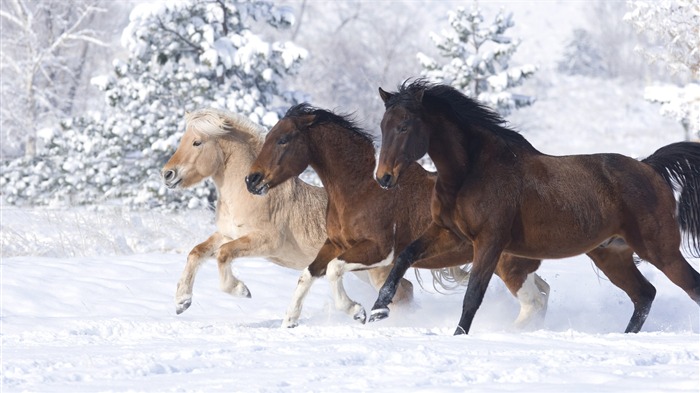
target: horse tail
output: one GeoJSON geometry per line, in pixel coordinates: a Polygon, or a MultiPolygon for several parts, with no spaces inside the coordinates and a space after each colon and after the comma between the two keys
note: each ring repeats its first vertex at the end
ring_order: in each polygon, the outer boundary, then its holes
{"type": "Polygon", "coordinates": [[[678,194],[678,214],[677,218],[681,229],[687,236],[687,244],[694,255],[700,255],[700,143],[692,142],[678,142],[660,148],[650,156],[641,161],[653,167],[664,178],[670,187],[678,194]]]}
{"type": "MultiPolygon", "coordinates": [[[[462,268],[463,267],[456,266],[455,267],[432,269],[430,271],[432,278],[432,285],[435,290],[440,293],[446,293],[442,291],[452,292],[462,286],[466,286],[469,279],[469,271],[462,268]]],[[[414,269],[418,283],[423,289],[427,289],[424,285],[423,280],[420,274],[420,269],[414,269]]]]}

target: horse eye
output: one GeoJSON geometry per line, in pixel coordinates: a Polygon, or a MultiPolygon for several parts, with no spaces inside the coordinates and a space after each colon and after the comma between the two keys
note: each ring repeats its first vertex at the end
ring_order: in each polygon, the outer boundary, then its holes
{"type": "Polygon", "coordinates": [[[406,125],[402,125],[399,129],[399,132],[404,133],[407,131],[407,127],[406,125]]]}
{"type": "Polygon", "coordinates": [[[280,138],[277,143],[279,145],[284,145],[288,143],[290,138],[288,136],[284,136],[280,138]]]}
{"type": "Polygon", "coordinates": [[[193,146],[197,147],[201,145],[203,143],[199,140],[195,140],[193,143],[193,146]]]}

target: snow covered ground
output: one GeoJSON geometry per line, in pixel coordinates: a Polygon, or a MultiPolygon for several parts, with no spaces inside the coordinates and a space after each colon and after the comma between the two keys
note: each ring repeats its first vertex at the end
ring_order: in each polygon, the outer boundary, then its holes
{"type": "MultiPolygon", "coordinates": [[[[299,272],[275,266],[262,259],[244,259],[234,264],[236,274],[247,283],[254,297],[240,300],[219,292],[215,262],[204,264],[197,279],[192,307],[180,316],[174,314],[173,294],[188,251],[197,241],[205,238],[212,225],[211,214],[202,212],[173,215],[106,208],[101,211],[2,208],[2,392],[253,391],[504,391],[577,392],[604,391],[667,392],[696,391],[700,385],[699,309],[691,300],[652,266],[644,263],[640,268],[659,291],[643,332],[635,335],[622,334],[633,308],[625,295],[600,274],[585,257],[545,262],[539,272],[552,287],[548,316],[542,331],[516,332],[511,326],[519,308],[498,278],[493,280],[469,336],[452,337],[460,311],[462,292],[443,294],[416,286],[415,305],[395,310],[388,320],[363,326],[334,310],[326,280],[319,280],[311,290],[298,329],[279,328],[299,272]]],[[[376,297],[372,287],[350,274],[345,280],[349,294],[369,308],[376,297]]],[[[694,267],[700,271],[700,261],[693,260],[694,267]]],[[[417,284],[412,271],[407,276],[417,284]]]]}

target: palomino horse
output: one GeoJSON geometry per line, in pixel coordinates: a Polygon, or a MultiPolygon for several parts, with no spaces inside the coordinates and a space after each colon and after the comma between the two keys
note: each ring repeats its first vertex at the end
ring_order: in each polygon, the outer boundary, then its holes
{"type": "Polygon", "coordinates": [[[460,321],[455,334],[467,333],[502,252],[533,258],[560,258],[587,253],[610,280],[629,295],[635,308],[625,332],[639,332],[648,314],[656,291],[638,270],[633,259],[633,252],[656,267],[700,305],[700,274],[691,267],[680,252],[681,238],[679,227],[688,235],[690,248],[700,252],[700,144],[689,142],[667,145],[640,162],[618,154],[602,154],[555,157],[540,153],[521,135],[505,127],[504,122],[498,115],[449,86],[428,84],[419,80],[403,84],[394,95],[379,89],[387,109],[381,123],[382,144],[376,178],[384,188],[394,187],[412,163],[427,152],[437,167],[438,179],[433,195],[432,223],[425,233],[401,253],[373,308],[371,320],[386,318],[395,283],[415,261],[455,247],[467,241],[473,241],[474,259],[460,321]],[[679,194],[678,206],[674,198],[674,186],[679,194]]]}
{"type": "MultiPolygon", "coordinates": [[[[165,183],[170,188],[191,186],[209,177],[213,179],[218,192],[216,212],[216,232],[190,252],[176,292],[176,311],[179,315],[191,305],[193,284],[198,268],[206,258],[215,257],[218,262],[221,289],[234,296],[251,297],[247,286],[233,275],[230,264],[233,259],[248,256],[264,257],[279,265],[299,270],[305,268],[317,253],[326,238],[324,217],[327,205],[327,194],[322,188],[311,186],[296,177],[274,191],[266,198],[253,197],[246,190],[244,182],[245,174],[262,146],[264,129],[243,116],[213,109],[202,109],[186,115],[186,129],[177,150],[163,168],[162,173],[165,183]]],[[[388,274],[388,268],[369,271],[369,277],[375,288],[379,288],[388,274]]],[[[410,299],[412,295],[412,283],[403,279],[397,299],[410,299]]]]}
{"type": "MultiPolygon", "coordinates": [[[[349,298],[343,289],[342,276],[344,272],[392,264],[395,251],[401,250],[421,234],[430,222],[430,198],[436,178],[415,162],[407,165],[399,187],[388,192],[381,189],[373,179],[372,174],[375,167],[375,153],[372,138],[346,117],[301,103],[289,109],[286,115],[270,131],[259,155],[252,166],[246,180],[250,192],[259,195],[283,185],[287,179],[296,177],[309,165],[315,170],[328,192],[329,202],[326,219],[328,237],[313,261],[302,273],[284,322],[287,327],[297,325],[303,301],[313,281],[320,276],[327,275],[336,300],[343,300],[335,306],[363,323],[367,316],[362,306],[349,298]]],[[[521,301],[521,312],[516,324],[520,326],[528,325],[534,318],[544,316],[549,286],[533,273],[539,266],[540,261],[523,259],[505,254],[497,272],[511,291],[521,301]]],[[[417,262],[414,267],[433,269],[461,265],[471,260],[471,244],[463,244],[460,249],[417,262]]]]}

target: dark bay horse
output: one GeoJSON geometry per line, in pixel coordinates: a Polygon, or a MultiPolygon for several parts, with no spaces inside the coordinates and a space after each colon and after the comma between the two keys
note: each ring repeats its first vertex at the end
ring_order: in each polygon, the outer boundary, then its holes
{"type": "Polygon", "coordinates": [[[419,80],[404,84],[394,94],[379,90],[386,108],[381,124],[382,143],[376,177],[382,187],[392,189],[409,166],[427,152],[437,168],[438,178],[433,194],[432,223],[426,231],[400,254],[374,305],[370,321],[385,318],[396,280],[417,260],[471,241],[474,248],[472,271],[464,299],[461,319],[455,334],[467,333],[502,251],[529,258],[561,258],[587,253],[610,281],[627,293],[634,305],[634,311],[625,332],[638,332],[647,318],[656,290],[636,268],[632,253],[653,264],[700,305],[700,274],[691,267],[680,252],[681,228],[688,237],[688,246],[695,253],[700,253],[700,144],[691,142],[676,143],[661,148],[641,162],[618,154],[577,155],[557,157],[540,153],[520,134],[503,126],[505,121],[492,111],[449,86],[434,85],[419,80]],[[679,202],[674,199],[674,190],[679,194],[679,202]]]}
{"type": "MultiPolygon", "coordinates": [[[[407,164],[398,187],[386,192],[372,179],[375,166],[375,151],[371,137],[360,129],[346,116],[302,104],[290,108],[284,117],[271,129],[246,179],[248,190],[254,194],[263,194],[299,174],[309,165],[316,171],[328,193],[329,200],[326,218],[327,239],[314,260],[302,273],[283,324],[290,327],[297,324],[304,298],[316,278],[327,275],[336,301],[336,307],[364,323],[367,317],[364,308],[349,298],[343,289],[342,276],[344,272],[392,264],[395,255],[421,234],[430,222],[430,197],[435,184],[435,177],[416,163],[407,164]]],[[[540,261],[529,260],[504,254],[496,272],[521,303],[521,312],[515,325],[524,326],[545,312],[549,286],[533,273],[540,265],[540,261]]],[[[415,262],[414,267],[431,269],[463,265],[472,259],[471,243],[464,243],[457,249],[415,262]]]]}

